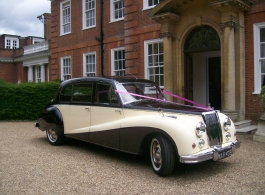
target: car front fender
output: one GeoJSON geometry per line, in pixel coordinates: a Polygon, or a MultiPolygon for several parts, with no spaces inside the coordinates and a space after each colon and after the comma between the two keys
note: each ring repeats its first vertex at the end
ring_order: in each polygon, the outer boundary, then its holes
{"type": "MultiPolygon", "coordinates": [[[[173,143],[179,155],[184,155],[195,153],[200,151],[199,147],[192,148],[195,142],[196,146],[199,139],[195,133],[196,124],[200,121],[197,115],[189,122],[176,118],[159,115],[146,115],[144,116],[135,116],[123,119],[121,123],[121,147],[125,142],[128,146],[130,142],[139,143],[137,142],[142,142],[145,138],[147,136],[154,133],[159,133],[164,135],[174,142],[173,143]]],[[[206,135],[204,135],[204,136],[206,140],[206,135]]]]}

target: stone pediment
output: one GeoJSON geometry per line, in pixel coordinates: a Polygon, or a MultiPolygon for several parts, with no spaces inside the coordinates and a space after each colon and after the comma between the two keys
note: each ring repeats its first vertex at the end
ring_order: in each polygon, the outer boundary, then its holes
{"type": "Polygon", "coordinates": [[[240,10],[245,11],[249,10],[252,4],[250,0],[163,0],[148,13],[149,17],[152,18],[158,15],[170,12],[170,13],[174,14],[179,15],[181,14],[182,10],[188,9],[189,7],[204,3],[217,9],[221,7],[227,6],[231,6],[240,10]]]}

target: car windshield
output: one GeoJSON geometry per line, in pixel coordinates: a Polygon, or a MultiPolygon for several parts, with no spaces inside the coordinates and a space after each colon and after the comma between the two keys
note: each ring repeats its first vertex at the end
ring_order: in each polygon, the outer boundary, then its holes
{"type": "Polygon", "coordinates": [[[120,83],[117,85],[117,89],[116,91],[120,96],[124,104],[126,104],[137,101],[149,100],[153,100],[157,99],[164,100],[164,96],[161,90],[157,85],[152,83],[138,82],[133,82],[129,83],[120,83]]]}

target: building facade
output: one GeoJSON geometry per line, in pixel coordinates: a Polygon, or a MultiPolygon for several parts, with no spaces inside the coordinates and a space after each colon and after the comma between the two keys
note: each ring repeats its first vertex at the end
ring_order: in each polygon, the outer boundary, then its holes
{"type": "Polygon", "coordinates": [[[228,115],[234,120],[238,121],[250,118],[255,124],[263,111],[260,107],[257,95],[264,84],[265,66],[265,0],[194,0],[190,1],[182,0],[69,0],[51,0],[50,47],[51,54],[47,74],[50,80],[65,80],[76,77],[85,76],[101,76],[124,75],[150,79],[156,82],[164,89],[192,100],[215,108],[228,115]]]}
{"type": "Polygon", "coordinates": [[[28,82],[42,82],[49,81],[49,74],[50,52],[49,48],[50,26],[50,14],[46,13],[42,15],[44,24],[44,38],[31,36],[25,37],[20,37],[22,36],[4,34],[0,35],[0,80],[2,80],[13,83],[28,82]]]}

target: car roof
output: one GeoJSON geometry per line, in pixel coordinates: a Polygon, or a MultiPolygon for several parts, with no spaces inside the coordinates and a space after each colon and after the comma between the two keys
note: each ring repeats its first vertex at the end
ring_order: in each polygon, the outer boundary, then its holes
{"type": "Polygon", "coordinates": [[[156,84],[154,82],[146,79],[139,79],[135,77],[118,76],[106,77],[94,76],[92,77],[80,77],[71,79],[64,81],[61,83],[61,87],[68,84],[82,82],[90,81],[97,82],[101,82],[99,81],[106,82],[116,83],[131,82],[144,82],[156,84]]]}

